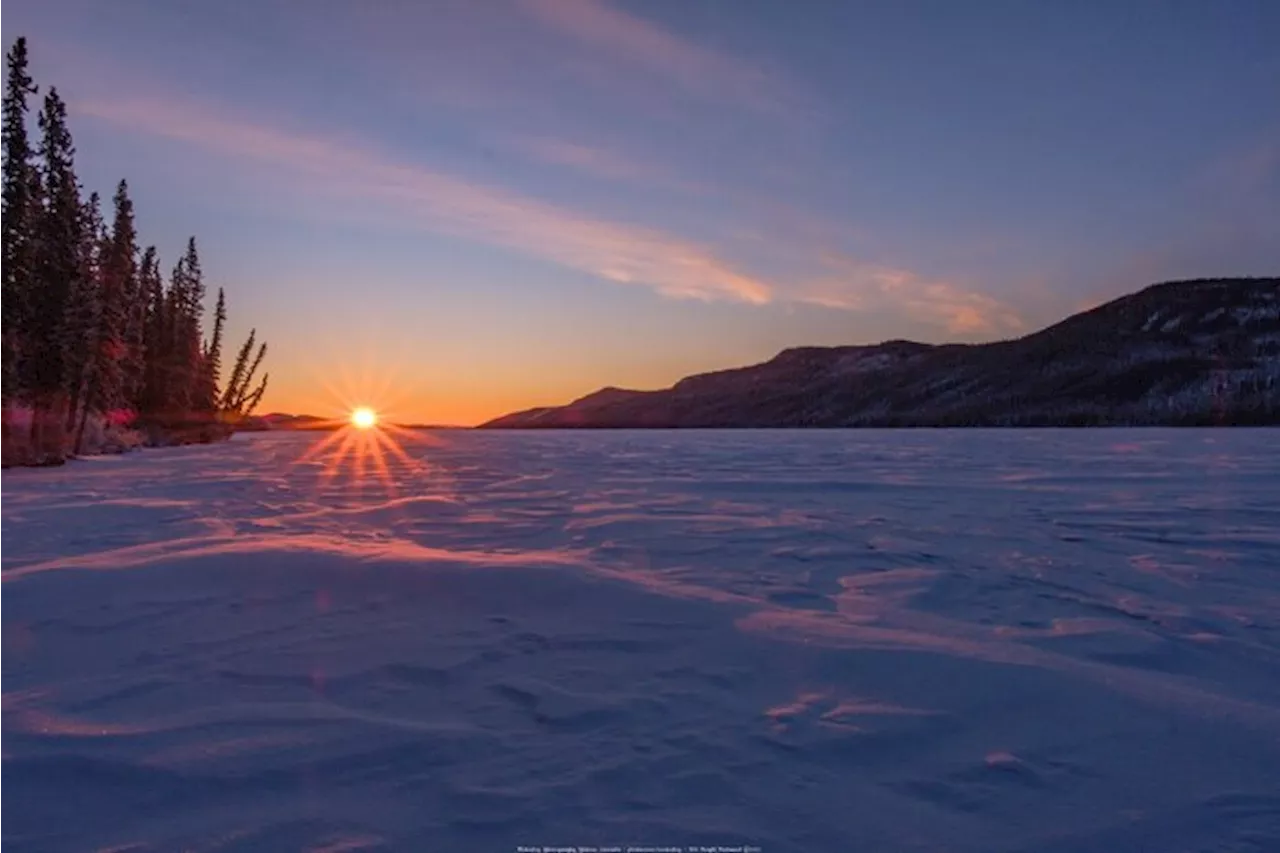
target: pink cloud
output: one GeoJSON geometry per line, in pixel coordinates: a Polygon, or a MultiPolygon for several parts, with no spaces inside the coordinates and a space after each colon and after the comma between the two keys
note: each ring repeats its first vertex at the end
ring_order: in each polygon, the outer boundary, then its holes
{"type": "Polygon", "coordinates": [[[534,160],[548,164],[565,167],[599,178],[623,181],[654,181],[666,184],[675,182],[667,171],[655,165],[636,161],[610,150],[547,137],[524,137],[511,142],[511,147],[534,160]]]}
{"type": "MultiPolygon", "coordinates": [[[[135,132],[180,141],[225,156],[265,166],[303,192],[336,196],[345,201],[372,202],[400,223],[518,251],[615,282],[642,285],[673,298],[738,301],[758,305],[778,301],[801,302],[845,310],[898,313],[956,334],[979,336],[1019,330],[1024,324],[1016,312],[998,300],[947,281],[926,278],[907,270],[865,263],[845,255],[828,253],[799,239],[786,250],[825,269],[820,277],[787,281],[766,279],[725,258],[710,246],[656,229],[598,219],[498,187],[477,184],[418,165],[395,161],[358,144],[329,140],[222,115],[164,98],[121,100],[94,99],[74,104],[75,110],[135,132]]],[[[644,168],[590,147],[542,139],[531,146],[545,158],[602,174],[640,176],[644,168]]],[[[336,204],[333,215],[340,215],[350,205],[336,204]]]]}
{"type": "Polygon", "coordinates": [[[942,327],[949,333],[970,336],[987,336],[1023,331],[1025,323],[1017,311],[995,298],[951,282],[926,278],[907,270],[860,262],[839,254],[829,254],[824,259],[830,273],[805,285],[798,294],[799,300],[828,307],[864,310],[899,310],[914,320],[942,327]]]}
{"type": "Polygon", "coordinates": [[[728,99],[754,108],[773,109],[796,97],[780,81],[749,64],[696,44],[643,19],[628,14],[598,0],[520,0],[519,5],[533,18],[569,38],[608,55],[611,60],[627,63],[644,72],[668,80],[687,92],[715,99],[728,99]]]}
{"type": "Polygon", "coordinates": [[[499,188],[480,185],[415,165],[397,162],[360,148],[215,115],[163,100],[92,101],[75,104],[77,111],[143,133],[182,141],[225,155],[271,165],[312,189],[343,194],[389,205],[422,227],[520,251],[613,281],[647,285],[665,295],[706,300],[727,299],[762,304],[772,300],[773,286],[737,269],[703,245],[656,230],[599,220],[499,188]]]}

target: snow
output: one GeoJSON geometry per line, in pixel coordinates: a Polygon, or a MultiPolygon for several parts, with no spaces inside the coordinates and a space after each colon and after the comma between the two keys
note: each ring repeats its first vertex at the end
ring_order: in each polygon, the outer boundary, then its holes
{"type": "Polygon", "coordinates": [[[1280,304],[1274,305],[1258,305],[1250,307],[1236,307],[1232,312],[1238,324],[1243,325],[1263,323],[1280,319],[1280,304]]]}
{"type": "Polygon", "coordinates": [[[256,434],[215,446],[149,451],[3,475],[4,840],[18,850],[384,850],[513,851],[521,847],[755,845],[765,853],[855,850],[1022,851],[1280,849],[1280,458],[1275,430],[1118,430],[424,433],[378,459],[327,464],[315,434],[256,434]]]}
{"type": "Polygon", "coordinates": [[[844,375],[875,372],[899,364],[908,359],[897,353],[881,353],[870,355],[859,353],[853,353],[840,359],[835,368],[835,372],[844,375]]]}

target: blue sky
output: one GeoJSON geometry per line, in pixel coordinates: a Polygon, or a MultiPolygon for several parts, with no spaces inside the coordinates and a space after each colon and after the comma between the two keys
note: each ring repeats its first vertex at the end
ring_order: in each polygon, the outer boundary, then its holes
{"type": "Polygon", "coordinates": [[[878,342],[890,338],[985,340],[1026,333],[1081,308],[1165,278],[1277,273],[1280,257],[1280,2],[790,2],[772,0],[433,2],[110,2],[12,0],[5,5],[4,40],[28,36],[37,83],[57,86],[69,103],[85,188],[108,194],[120,176],[130,179],[142,234],[171,263],[188,233],[198,235],[210,284],[227,288],[234,334],[255,326],[271,343],[269,408],[324,413],[357,398],[410,420],[471,423],[517,408],[563,402],[602,386],[661,387],[688,373],[762,360],[788,345],[878,342]]]}

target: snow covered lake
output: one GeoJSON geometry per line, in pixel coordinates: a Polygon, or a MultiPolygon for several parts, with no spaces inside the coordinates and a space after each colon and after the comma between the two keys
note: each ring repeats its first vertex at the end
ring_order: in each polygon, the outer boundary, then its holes
{"type": "Polygon", "coordinates": [[[517,847],[751,845],[767,853],[870,851],[1280,850],[1280,430],[1220,430],[424,433],[401,443],[404,453],[335,461],[316,433],[246,435],[220,446],[158,450],[3,474],[3,844],[13,851],[516,851],[517,847]]]}

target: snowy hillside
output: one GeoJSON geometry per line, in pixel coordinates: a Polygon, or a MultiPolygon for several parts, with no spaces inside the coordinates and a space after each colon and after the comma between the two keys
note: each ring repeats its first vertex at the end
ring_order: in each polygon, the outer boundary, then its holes
{"type": "Polygon", "coordinates": [[[689,377],[664,391],[643,392],[606,389],[565,406],[536,409],[499,418],[485,426],[500,428],[592,427],[688,427],[1122,425],[1280,424],[1280,278],[1202,280],[1155,285],[1017,340],[980,345],[931,345],[902,341],[866,346],[789,349],[765,364],[689,377]]]}
{"type": "Polygon", "coordinates": [[[756,845],[766,853],[830,851],[1190,851],[1280,849],[1280,460],[1272,431],[1247,430],[439,433],[384,459],[330,465],[312,450],[325,434],[245,434],[228,443],[82,460],[57,470],[8,470],[3,477],[4,847],[16,851],[429,851],[513,853],[518,847],[756,845]]]}

